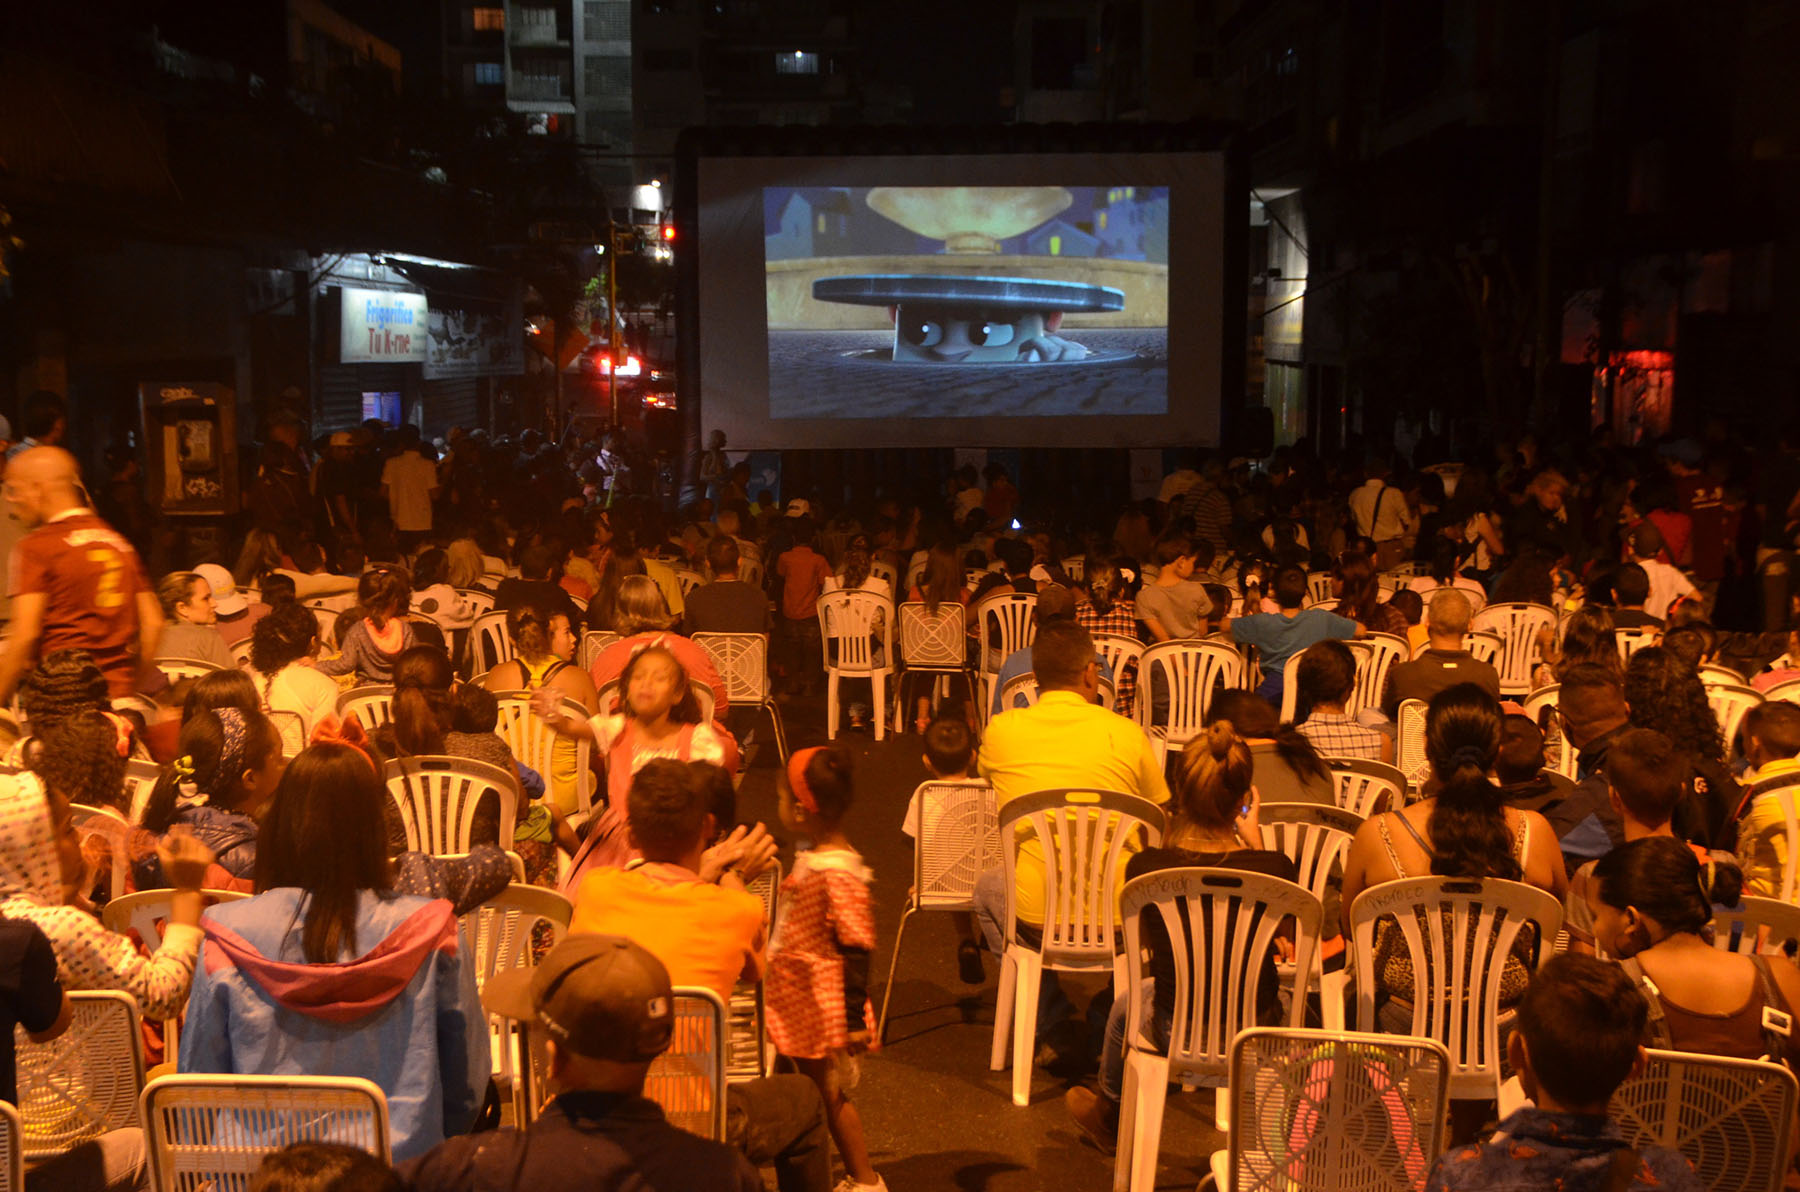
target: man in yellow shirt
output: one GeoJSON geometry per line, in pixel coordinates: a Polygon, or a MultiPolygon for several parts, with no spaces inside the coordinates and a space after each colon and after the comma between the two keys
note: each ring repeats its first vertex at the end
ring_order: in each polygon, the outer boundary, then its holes
{"type": "MultiPolygon", "coordinates": [[[[1745,816],[1741,810],[1736,849],[1745,880],[1745,893],[1779,899],[1788,857],[1788,845],[1781,799],[1776,793],[1756,794],[1745,816]]],[[[1781,701],[1770,701],[1752,708],[1742,723],[1746,758],[1754,768],[1742,779],[1747,801],[1756,783],[1800,773],[1800,707],[1781,701]]]]}
{"type": "MultiPolygon", "coordinates": [[[[1041,693],[1037,705],[1005,711],[992,721],[980,750],[979,773],[994,785],[997,808],[1030,793],[1061,788],[1118,791],[1166,805],[1170,794],[1151,742],[1135,723],[1094,703],[1098,690],[1098,661],[1090,633],[1074,621],[1056,621],[1041,626],[1031,648],[1032,667],[1041,693]]],[[[1021,833],[1017,839],[1015,907],[1021,923],[1043,923],[1044,857],[1040,841],[1021,833]]],[[[981,875],[975,890],[976,917],[991,951],[1003,952],[1005,927],[1004,872],[998,869],[981,875]]],[[[1053,973],[1046,969],[1042,980],[1038,1024],[1040,1040],[1072,1010],[1053,973]]],[[[1123,865],[1142,843],[1133,838],[1122,852],[1113,890],[1122,882],[1123,865]]]]}

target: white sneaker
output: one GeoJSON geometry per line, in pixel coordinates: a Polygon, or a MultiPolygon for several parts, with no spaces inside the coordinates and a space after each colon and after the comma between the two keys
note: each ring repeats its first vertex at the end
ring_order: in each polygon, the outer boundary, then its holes
{"type": "Polygon", "coordinates": [[[875,1184],[861,1184],[851,1175],[847,1175],[834,1187],[833,1192],[887,1192],[887,1186],[883,1178],[878,1175],[875,1184]]]}

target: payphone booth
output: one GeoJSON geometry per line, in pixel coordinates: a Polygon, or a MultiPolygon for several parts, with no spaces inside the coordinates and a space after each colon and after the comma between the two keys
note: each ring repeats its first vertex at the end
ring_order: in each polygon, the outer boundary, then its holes
{"type": "Polygon", "coordinates": [[[224,519],[238,511],[239,503],[234,391],[227,385],[210,382],[143,382],[138,390],[147,499],[186,543],[188,558],[218,552],[223,545],[224,519]]]}

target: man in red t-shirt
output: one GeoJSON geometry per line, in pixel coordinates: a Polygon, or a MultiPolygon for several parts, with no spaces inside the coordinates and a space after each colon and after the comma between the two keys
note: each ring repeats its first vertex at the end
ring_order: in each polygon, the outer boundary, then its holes
{"type": "Polygon", "coordinates": [[[15,548],[10,567],[11,622],[0,660],[0,700],[10,698],[21,676],[44,654],[66,647],[88,650],[106,676],[113,697],[138,691],[138,661],[153,658],[163,624],[161,608],[134,549],[109,525],[87,507],[74,457],[58,447],[37,447],[7,462],[3,494],[16,517],[30,530],[15,548]]]}

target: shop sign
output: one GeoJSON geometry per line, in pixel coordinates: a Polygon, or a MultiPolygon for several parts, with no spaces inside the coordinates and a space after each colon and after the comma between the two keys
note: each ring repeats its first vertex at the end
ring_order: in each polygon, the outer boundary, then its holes
{"type": "Polygon", "coordinates": [[[340,361],[344,363],[371,363],[424,362],[429,348],[427,296],[418,293],[341,287],[341,320],[340,361]]]}

